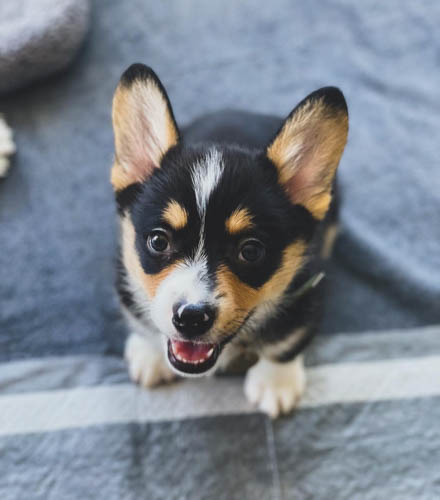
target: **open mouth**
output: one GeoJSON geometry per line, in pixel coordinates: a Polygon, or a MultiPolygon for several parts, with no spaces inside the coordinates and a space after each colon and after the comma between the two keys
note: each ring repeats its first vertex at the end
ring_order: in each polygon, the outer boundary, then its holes
{"type": "Polygon", "coordinates": [[[215,364],[221,351],[219,344],[197,343],[189,341],[173,340],[168,340],[168,358],[173,367],[180,372],[190,374],[201,374],[212,368],[215,364]]]}

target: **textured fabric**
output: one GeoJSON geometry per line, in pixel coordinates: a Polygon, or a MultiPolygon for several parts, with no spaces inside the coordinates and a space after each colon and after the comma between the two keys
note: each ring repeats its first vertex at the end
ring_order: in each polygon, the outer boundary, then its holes
{"type": "Polygon", "coordinates": [[[89,0],[1,0],[0,5],[0,92],[10,91],[24,86],[37,79],[41,79],[65,68],[72,61],[84,39],[89,23],[89,0]]]}
{"type": "Polygon", "coordinates": [[[440,331],[434,328],[364,334],[368,330],[399,328],[439,323],[440,196],[438,166],[440,119],[438,104],[439,2],[323,0],[319,2],[170,0],[165,2],[95,0],[90,37],[70,73],[0,99],[0,107],[14,131],[18,152],[9,176],[0,183],[0,431],[0,499],[30,499],[243,499],[364,498],[435,499],[440,497],[438,364],[440,331]],[[113,287],[114,259],[117,242],[113,196],[108,179],[113,150],[110,116],[111,98],[121,72],[134,61],[146,62],[157,71],[170,95],[179,123],[186,123],[203,112],[235,107],[285,116],[300,99],[321,85],[339,85],[346,95],[350,111],[350,135],[339,173],[342,190],[341,233],[328,277],[329,295],[323,333],[351,332],[345,336],[322,335],[308,353],[310,384],[303,405],[295,415],[273,423],[246,406],[240,379],[190,381],[146,393],[129,384],[123,360],[101,354],[120,353],[125,335],[113,287]],[[212,413],[222,403],[228,415],[212,413]],[[228,399],[209,400],[217,393],[228,399]],[[168,400],[169,418],[163,417],[168,400]]]}
{"type": "Polygon", "coordinates": [[[436,499],[440,494],[440,433],[437,423],[440,417],[440,331],[439,327],[401,331],[329,336],[312,346],[308,362],[308,389],[295,415],[272,422],[266,417],[255,412],[244,399],[241,378],[229,377],[188,380],[147,392],[128,383],[125,365],[115,357],[83,356],[21,361],[0,365],[0,496],[3,500],[70,499],[113,500],[147,498],[152,500],[217,499],[342,499],[363,498],[436,499]],[[421,354],[417,345],[424,345],[425,355],[421,354]],[[358,345],[352,338],[366,339],[358,345]]]}

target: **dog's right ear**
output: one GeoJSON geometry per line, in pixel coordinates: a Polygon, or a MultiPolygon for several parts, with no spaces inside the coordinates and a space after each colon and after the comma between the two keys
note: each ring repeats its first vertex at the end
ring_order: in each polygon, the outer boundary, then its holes
{"type": "Polygon", "coordinates": [[[114,190],[118,192],[132,184],[144,181],[160,166],[161,159],[170,148],[178,143],[179,133],[168,97],[160,81],[152,69],[142,64],[132,64],[123,74],[114,95],[113,102],[112,116],[115,144],[115,159],[111,175],[111,179],[114,190]]]}

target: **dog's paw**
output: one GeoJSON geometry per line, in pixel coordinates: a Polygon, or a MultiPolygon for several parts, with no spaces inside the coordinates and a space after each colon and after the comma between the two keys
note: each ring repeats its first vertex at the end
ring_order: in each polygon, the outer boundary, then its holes
{"type": "Polygon", "coordinates": [[[245,394],[248,400],[262,411],[267,414],[272,418],[276,418],[281,414],[287,414],[297,405],[305,390],[306,380],[302,357],[300,355],[291,362],[287,363],[275,363],[262,358],[247,372],[244,387],[245,394]]]}
{"type": "Polygon", "coordinates": [[[127,340],[125,347],[125,351],[124,356],[128,364],[128,368],[130,377],[133,381],[146,388],[150,388],[165,382],[171,382],[176,376],[167,365],[163,352],[155,346],[139,335],[135,334],[131,334],[127,340]]]}

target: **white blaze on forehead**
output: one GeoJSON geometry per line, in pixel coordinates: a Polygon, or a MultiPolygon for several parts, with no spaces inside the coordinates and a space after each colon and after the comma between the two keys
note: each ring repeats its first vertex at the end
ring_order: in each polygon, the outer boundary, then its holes
{"type": "Polygon", "coordinates": [[[198,211],[201,218],[200,237],[199,243],[194,256],[194,261],[199,261],[204,260],[206,265],[206,254],[204,250],[204,242],[205,222],[207,206],[211,195],[219,182],[224,170],[224,166],[221,153],[213,147],[207,154],[205,158],[197,163],[193,168],[191,175],[195,194],[198,211]]]}
{"type": "Polygon", "coordinates": [[[221,153],[213,147],[207,154],[205,158],[199,162],[194,166],[191,174],[199,215],[203,218],[206,213],[206,209],[211,195],[213,191],[218,184],[224,169],[224,167],[221,153]]]}
{"type": "Polygon", "coordinates": [[[209,282],[206,253],[204,249],[204,235],[206,211],[211,194],[218,184],[224,169],[221,153],[213,148],[192,169],[191,176],[197,204],[197,209],[201,219],[200,238],[194,255],[187,259],[167,276],[160,285],[154,298],[150,310],[151,317],[158,328],[165,334],[175,332],[172,323],[172,310],[174,305],[180,301],[190,304],[196,304],[202,302],[214,302],[213,293],[209,286],[209,282]]]}

